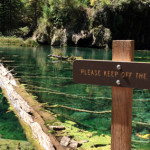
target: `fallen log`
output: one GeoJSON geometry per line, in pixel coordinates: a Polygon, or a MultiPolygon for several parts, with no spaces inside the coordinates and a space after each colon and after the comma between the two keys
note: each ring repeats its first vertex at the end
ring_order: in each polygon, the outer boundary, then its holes
{"type": "Polygon", "coordinates": [[[68,57],[60,55],[55,55],[49,54],[48,57],[53,58],[57,58],[58,60],[71,61],[75,61],[77,59],[84,59],[82,57],[78,57],[72,56],[68,57]]]}
{"type": "Polygon", "coordinates": [[[3,90],[7,98],[12,106],[14,110],[14,111],[19,118],[19,120],[25,124],[26,126],[30,127],[31,130],[35,140],[36,139],[37,139],[41,148],[38,147],[37,149],[52,150],[63,150],[64,148],[59,145],[53,137],[54,136],[50,136],[45,132],[44,131],[46,127],[46,126],[43,125],[44,123],[43,119],[40,116],[31,106],[29,106],[25,99],[15,90],[18,88],[20,88],[18,84],[10,72],[1,64],[0,65],[0,86],[3,90]]]}
{"type": "Polygon", "coordinates": [[[145,144],[149,144],[150,142],[148,141],[142,141],[132,140],[133,143],[145,144]]]}
{"type": "Polygon", "coordinates": [[[145,127],[149,127],[150,129],[150,124],[148,123],[146,123],[133,121],[131,122],[137,125],[145,127]]]}
{"type": "Polygon", "coordinates": [[[51,106],[44,106],[47,107],[54,108],[58,107],[67,109],[76,111],[80,112],[84,112],[96,114],[102,114],[111,113],[110,109],[109,111],[103,111],[99,112],[95,111],[86,110],[74,108],[62,105],[53,105],[51,106]]]}
{"type": "Polygon", "coordinates": [[[68,57],[57,55],[55,55],[49,54],[48,57],[56,58],[60,60],[66,60],[64,61],[68,60],[68,57]]]}

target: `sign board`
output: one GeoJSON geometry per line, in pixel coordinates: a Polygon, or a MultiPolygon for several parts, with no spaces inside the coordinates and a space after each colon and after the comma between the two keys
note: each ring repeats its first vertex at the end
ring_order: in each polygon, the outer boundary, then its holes
{"type": "Polygon", "coordinates": [[[112,47],[112,61],[106,61],[84,60],[78,60],[74,62],[73,67],[73,78],[76,83],[91,84],[101,85],[112,86],[112,108],[111,129],[111,150],[131,150],[131,145],[132,123],[132,106],[133,88],[150,89],[150,63],[139,63],[133,62],[134,58],[134,40],[114,40],[112,47]]]}
{"type": "Polygon", "coordinates": [[[150,89],[150,63],[127,62],[104,61],[86,60],[85,60],[76,60],[73,65],[73,78],[75,82],[75,83],[92,84],[98,85],[113,86],[126,87],[133,88],[150,89]]]}

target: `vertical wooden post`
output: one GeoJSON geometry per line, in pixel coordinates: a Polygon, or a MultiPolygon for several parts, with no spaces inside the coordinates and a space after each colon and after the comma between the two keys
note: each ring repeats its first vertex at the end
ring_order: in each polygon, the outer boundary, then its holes
{"type": "MultiPolygon", "coordinates": [[[[133,89],[129,88],[113,87],[112,88],[112,115],[111,134],[111,150],[131,150],[131,143],[132,125],[132,103],[133,89]]],[[[113,45],[112,58],[113,61],[133,61],[134,59],[134,41],[130,40],[115,40],[117,41],[113,41],[113,45]]]]}

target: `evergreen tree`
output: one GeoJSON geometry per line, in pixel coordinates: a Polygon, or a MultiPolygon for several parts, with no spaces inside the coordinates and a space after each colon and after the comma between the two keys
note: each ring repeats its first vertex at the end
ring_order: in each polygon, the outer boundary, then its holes
{"type": "Polygon", "coordinates": [[[43,4],[41,0],[29,0],[28,7],[29,5],[29,12],[28,10],[29,15],[29,17],[28,15],[30,22],[31,20],[31,26],[34,28],[38,27],[37,26],[37,22],[40,17],[41,17],[42,13],[42,4],[43,4]]]}
{"type": "Polygon", "coordinates": [[[24,6],[21,0],[0,0],[0,32],[4,33],[2,34],[10,35],[13,29],[15,29],[22,25],[23,15],[24,10],[24,6]]]}

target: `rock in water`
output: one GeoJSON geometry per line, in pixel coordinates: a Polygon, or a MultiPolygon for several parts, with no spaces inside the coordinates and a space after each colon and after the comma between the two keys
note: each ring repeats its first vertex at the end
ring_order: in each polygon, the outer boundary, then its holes
{"type": "Polygon", "coordinates": [[[70,144],[69,146],[74,149],[75,149],[80,146],[83,145],[74,140],[72,140],[71,139],[70,144]]]}
{"type": "Polygon", "coordinates": [[[69,137],[63,136],[63,137],[60,142],[61,145],[64,146],[68,146],[71,139],[69,137]]]}

